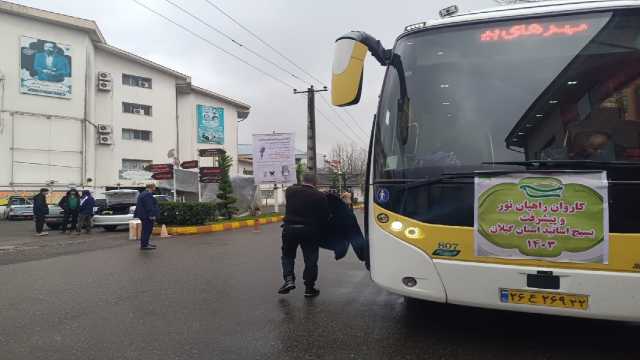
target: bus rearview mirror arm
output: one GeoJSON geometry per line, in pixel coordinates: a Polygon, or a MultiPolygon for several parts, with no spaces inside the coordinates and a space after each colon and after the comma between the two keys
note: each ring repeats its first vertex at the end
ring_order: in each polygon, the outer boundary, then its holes
{"type": "Polygon", "coordinates": [[[408,132],[410,120],[410,101],[408,97],[405,74],[403,64],[401,57],[390,49],[386,49],[379,40],[367,33],[362,31],[351,31],[336,40],[345,39],[349,39],[354,40],[366,46],[368,50],[377,61],[383,66],[390,66],[394,67],[398,75],[400,88],[400,97],[398,100],[398,114],[397,112],[398,139],[403,146],[408,142],[408,132]]]}

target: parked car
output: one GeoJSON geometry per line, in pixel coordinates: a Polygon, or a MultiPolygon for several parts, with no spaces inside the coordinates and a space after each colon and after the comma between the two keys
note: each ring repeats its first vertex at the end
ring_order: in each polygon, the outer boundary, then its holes
{"type": "Polygon", "coordinates": [[[45,223],[49,229],[56,230],[60,228],[62,224],[64,215],[64,210],[57,205],[49,205],[49,214],[45,216],[45,223]]]}
{"type": "Polygon", "coordinates": [[[120,226],[128,226],[129,221],[133,219],[133,212],[131,209],[135,207],[139,193],[137,190],[120,189],[122,190],[113,190],[105,192],[105,207],[99,208],[93,218],[93,227],[102,227],[108,231],[114,231],[120,226]]]}
{"type": "Polygon", "coordinates": [[[33,206],[32,201],[24,197],[20,196],[12,196],[8,198],[7,215],[7,220],[28,219],[33,218],[33,206]]]}

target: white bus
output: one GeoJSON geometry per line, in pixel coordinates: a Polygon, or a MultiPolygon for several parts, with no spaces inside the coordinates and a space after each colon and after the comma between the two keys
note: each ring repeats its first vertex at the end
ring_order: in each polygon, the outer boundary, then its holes
{"type": "Polygon", "coordinates": [[[386,290],[412,298],[497,309],[580,317],[640,321],[640,1],[550,1],[505,7],[447,17],[407,27],[390,50],[365,32],[351,32],[336,40],[332,85],[332,104],[339,106],[355,105],[360,99],[365,55],[369,52],[387,70],[372,131],[369,159],[366,234],[370,242],[371,278],[386,290]]]}

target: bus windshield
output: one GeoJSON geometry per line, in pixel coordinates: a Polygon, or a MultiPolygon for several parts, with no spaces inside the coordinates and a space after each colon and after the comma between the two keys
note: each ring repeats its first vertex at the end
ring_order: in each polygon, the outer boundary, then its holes
{"type": "Polygon", "coordinates": [[[570,165],[572,161],[595,161],[599,163],[640,162],[640,10],[620,12],[606,12],[493,22],[428,30],[407,35],[399,39],[394,50],[403,64],[410,110],[407,128],[401,130],[402,122],[397,121],[400,96],[399,78],[395,68],[388,68],[378,112],[374,150],[374,180],[406,180],[436,177],[446,173],[490,169],[492,163],[540,160],[565,162],[570,165]],[[408,137],[399,135],[408,129],[408,137]]]}

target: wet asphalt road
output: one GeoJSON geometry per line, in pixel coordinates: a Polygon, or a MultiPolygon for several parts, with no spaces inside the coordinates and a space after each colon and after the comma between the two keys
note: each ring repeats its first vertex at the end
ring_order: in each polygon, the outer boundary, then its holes
{"type": "MultiPolygon", "coordinates": [[[[105,242],[111,246],[88,245],[83,251],[71,251],[67,256],[44,251],[35,260],[17,255],[34,249],[0,252],[0,295],[0,359],[381,359],[639,359],[640,351],[637,345],[640,325],[502,312],[410,301],[382,290],[372,283],[363,267],[352,258],[336,263],[328,252],[321,252],[319,285],[321,297],[311,300],[305,299],[300,288],[285,297],[275,294],[279,284],[279,227],[270,225],[257,235],[249,230],[158,240],[159,251],[140,253],[136,244],[125,240],[126,233],[98,234],[86,243],[105,242]]],[[[0,233],[0,246],[10,241],[6,227],[0,233]]]]}

